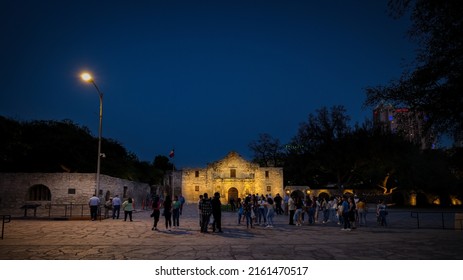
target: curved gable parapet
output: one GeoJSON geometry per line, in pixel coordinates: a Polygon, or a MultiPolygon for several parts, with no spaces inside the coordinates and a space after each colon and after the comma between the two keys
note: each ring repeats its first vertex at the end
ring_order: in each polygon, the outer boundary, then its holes
{"type": "Polygon", "coordinates": [[[247,165],[250,169],[254,169],[259,168],[259,165],[243,158],[241,155],[234,151],[231,151],[223,158],[212,163],[208,165],[208,168],[210,168],[214,170],[222,168],[235,168],[238,166],[242,166],[247,165]]]}

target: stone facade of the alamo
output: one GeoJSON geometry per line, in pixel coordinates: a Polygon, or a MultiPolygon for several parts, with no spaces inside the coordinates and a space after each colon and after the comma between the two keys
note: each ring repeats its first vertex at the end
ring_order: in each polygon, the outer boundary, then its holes
{"type": "MultiPolygon", "coordinates": [[[[239,197],[243,198],[246,194],[271,194],[274,196],[278,193],[283,194],[283,168],[271,167],[261,167],[257,164],[247,161],[235,152],[230,152],[225,158],[210,164],[205,168],[199,169],[184,169],[180,171],[181,177],[181,185],[182,193],[187,202],[197,202],[201,194],[207,193],[211,197],[215,192],[219,192],[222,203],[228,203],[231,197],[237,198],[239,197]]],[[[176,180],[179,176],[174,176],[174,186],[176,180]]]]}

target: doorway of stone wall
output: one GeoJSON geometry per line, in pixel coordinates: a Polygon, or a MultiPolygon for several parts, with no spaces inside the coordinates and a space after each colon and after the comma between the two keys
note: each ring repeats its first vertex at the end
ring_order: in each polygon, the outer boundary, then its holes
{"type": "Polygon", "coordinates": [[[238,194],[238,190],[234,187],[233,187],[228,190],[228,203],[232,197],[235,200],[233,201],[237,201],[238,197],[239,197],[238,194]]]}
{"type": "Polygon", "coordinates": [[[234,187],[233,187],[228,190],[228,197],[227,204],[229,204],[230,208],[231,211],[234,212],[236,208],[236,204],[238,200],[238,190],[234,187]]]}

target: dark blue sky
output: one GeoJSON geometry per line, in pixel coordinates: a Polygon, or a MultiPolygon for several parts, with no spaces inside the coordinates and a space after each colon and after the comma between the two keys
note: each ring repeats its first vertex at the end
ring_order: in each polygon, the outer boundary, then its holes
{"type": "Polygon", "coordinates": [[[179,167],[204,167],[206,163],[219,160],[233,149],[250,160],[249,142],[258,139],[259,133],[268,133],[285,144],[296,134],[300,123],[306,121],[308,115],[323,106],[344,105],[353,120],[361,122],[372,113],[362,108],[365,87],[387,83],[390,79],[400,77],[404,64],[412,61],[414,48],[406,37],[409,21],[391,19],[387,13],[387,0],[329,1],[254,1],[250,0],[220,1],[133,0],[123,1],[1,0],[0,5],[0,80],[0,114],[20,121],[69,119],[80,125],[88,127],[96,137],[98,129],[98,96],[94,87],[80,80],[80,73],[85,70],[92,73],[97,84],[104,93],[103,136],[117,140],[142,160],[151,161],[157,155],[167,155],[174,146],[176,153],[174,163],[179,167]]]}

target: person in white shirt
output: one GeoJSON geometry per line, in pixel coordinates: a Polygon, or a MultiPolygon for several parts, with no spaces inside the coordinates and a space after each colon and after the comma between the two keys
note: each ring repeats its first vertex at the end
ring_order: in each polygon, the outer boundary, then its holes
{"type": "Polygon", "coordinates": [[[100,199],[94,194],[90,199],[89,202],[91,216],[91,220],[93,221],[96,220],[97,217],[98,207],[100,203],[100,199]]]}
{"type": "Polygon", "coordinates": [[[113,199],[112,202],[113,210],[112,214],[112,218],[115,219],[115,218],[119,219],[121,204],[121,200],[117,194],[113,199]]]}
{"type": "Polygon", "coordinates": [[[270,193],[267,197],[266,210],[267,208],[267,227],[273,227],[273,219],[275,211],[274,204],[274,200],[271,195],[270,193]]]}
{"type": "Polygon", "coordinates": [[[294,216],[296,208],[295,203],[292,197],[289,197],[288,204],[287,202],[289,213],[289,225],[295,225],[294,220],[294,216]]]}

